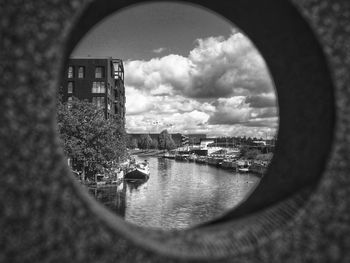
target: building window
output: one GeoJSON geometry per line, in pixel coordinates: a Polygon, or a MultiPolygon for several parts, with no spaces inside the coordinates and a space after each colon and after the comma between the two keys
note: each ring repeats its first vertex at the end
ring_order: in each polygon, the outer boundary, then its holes
{"type": "Polygon", "coordinates": [[[98,66],[100,67],[96,67],[95,70],[95,78],[103,78],[104,76],[104,67],[98,66]]]}
{"type": "Polygon", "coordinates": [[[92,102],[95,105],[99,108],[104,108],[105,106],[105,98],[103,97],[93,97],[92,102]]]}
{"type": "Polygon", "coordinates": [[[74,76],[74,67],[73,66],[69,66],[68,69],[68,78],[73,78],[74,76]]]}
{"type": "Polygon", "coordinates": [[[67,99],[67,108],[70,109],[71,109],[72,106],[71,103],[73,99],[70,95],[67,99]]]}
{"type": "Polygon", "coordinates": [[[69,81],[68,84],[67,89],[68,87],[68,94],[72,94],[74,91],[74,83],[71,81],[69,81]]]}
{"type": "Polygon", "coordinates": [[[84,78],[85,76],[85,68],[82,66],[81,65],[78,69],[78,78],[84,78]]]}
{"type": "Polygon", "coordinates": [[[92,93],[105,93],[105,82],[93,82],[92,89],[92,93]]]}

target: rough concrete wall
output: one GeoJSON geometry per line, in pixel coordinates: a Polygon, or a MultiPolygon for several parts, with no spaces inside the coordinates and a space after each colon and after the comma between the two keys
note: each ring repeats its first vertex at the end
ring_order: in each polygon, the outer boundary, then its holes
{"type": "Polygon", "coordinates": [[[205,262],[350,262],[350,179],[349,175],[350,169],[350,90],[349,86],[350,58],[350,2],[346,0],[293,0],[296,6],[313,29],[326,55],[334,85],[335,105],[335,122],[331,152],[317,183],[255,213],[249,213],[243,217],[190,230],[167,233],[142,229],[128,224],[99,205],[78,186],[70,176],[62,150],[59,146],[55,129],[55,92],[66,54],[75,36],[69,35],[89,1],[82,0],[70,1],[45,1],[3,0],[0,4],[0,126],[0,262],[205,262]]]}

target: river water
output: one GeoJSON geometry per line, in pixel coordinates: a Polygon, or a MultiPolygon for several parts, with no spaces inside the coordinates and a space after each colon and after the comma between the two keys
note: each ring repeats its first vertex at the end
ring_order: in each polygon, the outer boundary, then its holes
{"type": "Polygon", "coordinates": [[[124,182],[117,187],[97,189],[89,189],[90,193],[98,200],[121,217],[130,222],[141,226],[166,230],[187,228],[210,220],[216,218],[234,207],[248,195],[260,181],[258,177],[252,174],[241,174],[207,165],[164,159],[153,157],[143,157],[138,160],[148,160],[150,167],[150,179],[146,182],[137,184],[124,182]]]}

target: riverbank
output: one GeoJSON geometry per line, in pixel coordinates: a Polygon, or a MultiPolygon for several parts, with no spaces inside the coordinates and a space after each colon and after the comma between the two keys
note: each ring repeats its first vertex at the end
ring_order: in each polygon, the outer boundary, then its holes
{"type": "Polygon", "coordinates": [[[245,173],[250,172],[255,174],[259,176],[263,176],[266,172],[270,160],[252,159],[233,158],[224,155],[220,156],[201,156],[193,154],[170,154],[168,153],[157,157],[163,158],[172,159],[176,161],[187,162],[194,162],[200,164],[209,165],[228,170],[233,170],[231,171],[245,173]]]}
{"type": "Polygon", "coordinates": [[[268,165],[272,157],[272,154],[268,155],[267,154],[258,156],[259,158],[254,159],[250,159],[240,158],[236,156],[231,156],[223,154],[209,155],[199,155],[195,154],[185,153],[180,154],[175,151],[157,150],[130,150],[130,155],[136,155],[140,157],[155,157],[168,159],[172,159],[176,161],[185,162],[193,162],[198,164],[202,164],[209,165],[228,170],[235,172],[247,173],[248,172],[253,173],[259,176],[262,176],[266,173],[268,165]]]}
{"type": "Polygon", "coordinates": [[[158,156],[163,155],[168,151],[164,150],[158,150],[154,149],[148,150],[139,150],[131,149],[130,151],[129,149],[129,154],[132,155],[136,155],[141,157],[143,156],[147,157],[148,156],[158,156]]]}

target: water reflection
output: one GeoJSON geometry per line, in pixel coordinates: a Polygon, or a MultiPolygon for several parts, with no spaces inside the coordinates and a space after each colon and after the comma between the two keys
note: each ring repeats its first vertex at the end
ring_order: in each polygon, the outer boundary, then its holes
{"type": "Polygon", "coordinates": [[[129,190],[130,190],[130,194],[133,190],[137,190],[140,186],[145,185],[148,180],[148,178],[144,180],[127,181],[126,182],[127,185],[129,190]]]}
{"type": "Polygon", "coordinates": [[[178,162],[173,160],[150,157],[145,159],[149,160],[151,174],[148,181],[130,182],[124,182],[117,187],[111,187],[90,189],[90,193],[94,195],[96,199],[121,216],[127,221],[143,226],[148,227],[166,229],[183,229],[212,219],[238,204],[259,182],[259,178],[251,174],[240,174],[207,165],[199,165],[194,163],[178,162]]]}
{"type": "Polygon", "coordinates": [[[126,183],[123,181],[120,185],[116,186],[103,187],[99,187],[89,188],[88,190],[90,194],[94,196],[97,200],[103,204],[112,211],[124,218],[125,217],[126,205],[126,183]]]}

